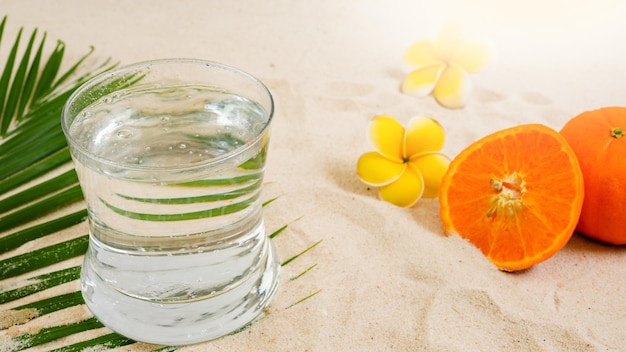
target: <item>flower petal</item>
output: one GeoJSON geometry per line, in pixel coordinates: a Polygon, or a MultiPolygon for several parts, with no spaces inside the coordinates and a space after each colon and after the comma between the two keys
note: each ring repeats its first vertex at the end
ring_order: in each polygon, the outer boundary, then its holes
{"type": "Polygon", "coordinates": [[[424,97],[428,95],[432,92],[445,68],[445,64],[436,64],[416,69],[407,75],[401,87],[401,91],[406,94],[419,97],[424,97]]]}
{"type": "Polygon", "coordinates": [[[384,186],[398,179],[406,169],[407,165],[406,163],[398,163],[388,159],[376,152],[369,152],[362,155],[357,162],[357,176],[366,184],[374,186],[384,186]]]}
{"type": "Polygon", "coordinates": [[[416,168],[420,171],[424,181],[424,190],[423,197],[430,198],[437,198],[439,189],[443,177],[447,171],[451,160],[445,155],[441,153],[428,153],[419,155],[409,161],[409,169],[416,168]]]}
{"type": "Polygon", "coordinates": [[[465,72],[471,73],[476,71],[486,64],[489,59],[489,52],[487,47],[477,42],[463,42],[457,49],[450,61],[460,66],[465,72]]]}
{"type": "Polygon", "coordinates": [[[450,65],[441,75],[433,91],[433,95],[438,102],[443,106],[449,108],[460,108],[465,106],[471,90],[471,84],[467,73],[457,65],[450,65]]]}
{"type": "Polygon", "coordinates": [[[445,134],[443,128],[436,120],[426,117],[415,117],[408,122],[404,139],[404,156],[409,158],[421,153],[433,151],[438,151],[444,146],[445,134]]]}
{"type": "Polygon", "coordinates": [[[416,67],[418,68],[426,66],[430,66],[436,64],[441,64],[443,63],[436,52],[434,43],[429,40],[421,40],[411,45],[407,50],[403,58],[403,62],[407,65],[411,67],[416,67]]]}
{"type": "Polygon", "coordinates": [[[402,147],[405,131],[404,127],[393,117],[386,115],[381,115],[373,118],[369,126],[369,137],[373,145],[378,152],[390,160],[395,161],[399,163],[403,163],[402,147]]]}
{"type": "Polygon", "coordinates": [[[434,43],[436,55],[441,60],[449,63],[454,56],[457,49],[463,42],[462,26],[460,22],[456,21],[449,21],[441,28],[436,37],[434,43]]]}
{"type": "Polygon", "coordinates": [[[415,204],[422,196],[424,189],[424,183],[419,170],[413,167],[408,167],[404,173],[395,181],[385,186],[379,187],[379,192],[381,199],[400,207],[409,207],[415,204]]]}

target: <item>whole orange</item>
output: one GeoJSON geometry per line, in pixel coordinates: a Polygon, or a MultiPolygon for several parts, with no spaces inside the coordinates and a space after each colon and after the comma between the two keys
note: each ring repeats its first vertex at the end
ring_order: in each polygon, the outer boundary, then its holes
{"type": "Polygon", "coordinates": [[[605,107],[599,109],[585,112],[573,118],[567,122],[560,132],[571,146],[577,156],[583,175],[585,195],[579,220],[576,230],[586,236],[604,242],[614,244],[626,244],[626,137],[626,107],[605,107]]]}

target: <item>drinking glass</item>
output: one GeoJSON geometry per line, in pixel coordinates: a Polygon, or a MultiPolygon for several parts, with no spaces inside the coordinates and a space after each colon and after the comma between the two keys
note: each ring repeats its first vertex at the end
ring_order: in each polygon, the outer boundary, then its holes
{"type": "Polygon", "coordinates": [[[139,341],[167,345],[184,345],[212,339],[230,333],[248,324],[266,308],[278,287],[280,262],[265,232],[260,196],[274,107],[271,93],[259,80],[240,70],[215,62],[187,59],[171,59],[144,62],[108,71],[88,81],[69,98],[63,110],[62,123],[87,206],[90,239],[81,274],[82,293],[88,307],[103,324],[120,334],[139,341]]]}

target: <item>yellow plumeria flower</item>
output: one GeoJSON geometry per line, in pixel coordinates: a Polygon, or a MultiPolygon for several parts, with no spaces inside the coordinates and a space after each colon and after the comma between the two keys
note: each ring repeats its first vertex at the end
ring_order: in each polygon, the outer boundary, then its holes
{"type": "Polygon", "coordinates": [[[425,40],[419,41],[410,46],[406,52],[403,60],[406,65],[417,68],[404,79],[401,89],[406,94],[422,97],[432,94],[440,105],[450,108],[462,108],[466,103],[472,87],[468,78],[468,74],[476,71],[488,61],[488,52],[487,47],[476,42],[465,41],[459,24],[455,23],[450,23],[444,26],[434,40],[425,40]]]}
{"type": "Polygon", "coordinates": [[[357,174],[364,183],[377,187],[381,198],[386,201],[401,207],[409,207],[413,205],[422,197],[433,198],[437,197],[441,180],[448,168],[450,161],[448,157],[439,152],[443,146],[445,137],[443,129],[439,123],[431,118],[423,117],[413,118],[408,124],[406,129],[393,117],[386,115],[381,115],[372,119],[369,126],[369,137],[376,150],[362,155],[357,162],[357,174]]]}

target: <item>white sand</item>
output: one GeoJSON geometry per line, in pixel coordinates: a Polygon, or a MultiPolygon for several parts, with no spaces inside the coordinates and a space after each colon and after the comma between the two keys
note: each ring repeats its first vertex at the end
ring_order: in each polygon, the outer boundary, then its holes
{"type": "MultiPolygon", "coordinates": [[[[566,247],[551,259],[523,272],[508,275],[497,270],[479,251],[456,236],[443,236],[437,200],[424,200],[411,209],[396,208],[377,199],[376,191],[362,184],[355,176],[355,164],[359,155],[371,149],[364,133],[369,119],[378,114],[391,114],[404,123],[416,114],[436,118],[448,132],[444,152],[452,157],[474,140],[493,131],[522,123],[543,123],[557,129],[577,113],[603,106],[626,104],[626,41],[623,37],[625,7],[614,0],[529,2],[523,8],[508,8],[495,1],[432,1],[434,5],[409,5],[407,1],[200,1],[61,1],[2,0],[2,12],[9,15],[9,30],[19,25],[46,30],[50,39],[64,39],[70,56],[79,56],[94,44],[98,58],[110,56],[124,64],[142,60],[171,57],[195,57],[223,62],[242,68],[264,80],[275,95],[276,109],[264,197],[281,196],[265,210],[269,231],[291,222],[290,228],[274,240],[283,260],[322,239],[318,246],[284,268],[282,285],[267,317],[245,332],[181,350],[199,351],[617,351],[626,347],[626,249],[601,245],[575,234],[566,247]],[[467,16],[470,23],[489,36],[498,52],[497,59],[471,78],[475,88],[468,107],[450,111],[437,105],[432,98],[418,99],[401,94],[398,88],[406,72],[400,63],[404,51],[414,40],[431,38],[447,15],[467,16]],[[318,291],[315,296],[286,310],[294,302],[318,291]],[[297,280],[291,279],[313,265],[318,265],[297,280]]],[[[140,344],[119,350],[143,350],[140,344]]]]}

